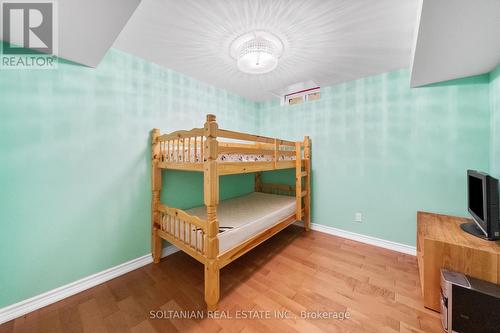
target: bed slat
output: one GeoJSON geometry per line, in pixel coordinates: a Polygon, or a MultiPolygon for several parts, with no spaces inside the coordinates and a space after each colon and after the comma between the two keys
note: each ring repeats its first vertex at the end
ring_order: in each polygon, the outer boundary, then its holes
{"type": "Polygon", "coordinates": [[[295,146],[295,142],[291,141],[282,140],[269,137],[262,136],[256,135],[240,132],[231,131],[222,129],[218,129],[217,136],[232,139],[245,141],[249,141],[267,143],[274,144],[276,139],[280,145],[295,146]]]}

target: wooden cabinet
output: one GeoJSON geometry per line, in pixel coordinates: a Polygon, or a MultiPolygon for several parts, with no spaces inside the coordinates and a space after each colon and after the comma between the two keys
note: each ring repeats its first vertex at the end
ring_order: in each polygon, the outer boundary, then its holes
{"type": "Polygon", "coordinates": [[[440,269],[444,268],[463,273],[473,277],[495,283],[500,285],[500,241],[486,241],[465,232],[460,228],[460,224],[470,222],[470,219],[423,212],[417,212],[417,255],[421,284],[424,300],[424,305],[432,310],[439,311],[440,276],[440,269]]]}

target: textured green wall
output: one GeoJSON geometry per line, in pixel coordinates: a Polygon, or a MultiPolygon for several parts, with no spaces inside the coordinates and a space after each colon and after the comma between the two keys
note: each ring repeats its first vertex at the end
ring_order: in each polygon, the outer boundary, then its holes
{"type": "Polygon", "coordinates": [[[500,178],[500,65],[495,70],[490,73],[490,97],[491,119],[491,156],[490,171],[495,177],[500,178]]]}
{"type": "Polygon", "coordinates": [[[297,140],[308,134],[312,140],[312,222],[414,246],[416,229],[415,218],[417,210],[424,210],[459,215],[466,215],[466,168],[489,170],[489,79],[487,75],[438,84],[431,87],[409,89],[409,74],[406,69],[357,80],[334,86],[322,88],[322,98],[317,101],[291,106],[280,107],[276,102],[267,102],[259,105],[261,133],[297,140]],[[355,212],[363,213],[363,223],[353,223],[355,212]]]}
{"type": "MultiPolygon", "coordinates": [[[[150,251],[149,229],[150,205],[149,130],[155,126],[165,131],[203,126],[206,113],[216,113],[220,126],[237,130],[254,131],[257,122],[254,103],[116,50],[111,50],[96,70],[63,62],[57,70],[2,70],[0,76],[0,307],[16,302],[143,255],[150,251]]],[[[201,203],[200,176],[193,173],[167,173],[165,199],[183,207],[201,203]],[[185,178],[189,179],[181,184],[190,188],[176,196],[172,188],[185,178]]],[[[221,196],[225,197],[253,191],[253,180],[250,176],[222,178],[221,196]]]]}

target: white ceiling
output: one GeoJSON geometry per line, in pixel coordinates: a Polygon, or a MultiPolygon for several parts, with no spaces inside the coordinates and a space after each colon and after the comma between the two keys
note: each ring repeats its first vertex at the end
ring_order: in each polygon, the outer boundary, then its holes
{"type": "MultiPolygon", "coordinates": [[[[128,20],[139,4],[141,0],[108,0],[104,1],[100,0],[63,0],[59,1],[55,0],[58,20],[58,37],[57,41],[58,47],[56,54],[65,59],[92,67],[96,67],[102,59],[117,37],[128,20]]],[[[3,40],[2,24],[0,24],[0,40],[3,40]]]]}
{"type": "Polygon", "coordinates": [[[271,91],[277,91],[294,83],[312,80],[322,86],[329,85],[379,73],[409,67],[414,29],[417,19],[417,0],[199,0],[143,0],[115,43],[115,47],[190,76],[256,101],[268,100],[273,96],[271,91]],[[235,62],[229,55],[229,45],[237,36],[257,29],[263,29],[278,35],[285,41],[286,49],[276,70],[270,73],[261,75],[244,74],[238,71],[235,62]]]}
{"type": "Polygon", "coordinates": [[[420,22],[413,61],[411,82],[411,86],[417,86],[485,73],[490,71],[500,63],[500,0],[423,0],[420,22]]]}

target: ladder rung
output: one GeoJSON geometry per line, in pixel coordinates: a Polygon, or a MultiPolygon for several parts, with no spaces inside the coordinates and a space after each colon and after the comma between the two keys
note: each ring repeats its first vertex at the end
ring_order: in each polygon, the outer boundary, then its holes
{"type": "Polygon", "coordinates": [[[301,192],[301,197],[302,197],[306,196],[307,192],[307,190],[306,192],[305,190],[301,192]]]}

